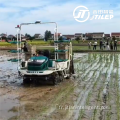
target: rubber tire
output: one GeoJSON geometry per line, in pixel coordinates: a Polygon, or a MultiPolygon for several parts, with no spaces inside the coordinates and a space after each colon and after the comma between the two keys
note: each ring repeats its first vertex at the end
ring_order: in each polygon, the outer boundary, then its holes
{"type": "Polygon", "coordinates": [[[63,82],[64,81],[64,77],[61,73],[60,78],[60,82],[63,82]]]}

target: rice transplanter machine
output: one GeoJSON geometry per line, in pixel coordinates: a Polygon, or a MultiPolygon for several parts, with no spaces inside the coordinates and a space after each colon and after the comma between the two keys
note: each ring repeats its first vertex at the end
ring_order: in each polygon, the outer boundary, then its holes
{"type": "MultiPolygon", "coordinates": [[[[41,81],[46,82],[44,81],[49,81],[54,85],[55,85],[67,78],[70,78],[71,74],[74,74],[73,60],[72,45],[71,41],[66,39],[64,39],[58,40],[57,22],[46,22],[42,23],[41,21],[37,21],[34,23],[22,23],[16,27],[17,29],[17,41],[18,65],[18,71],[23,77],[23,82],[26,83],[30,82],[31,81],[37,82],[41,81]],[[29,49],[28,53],[24,53],[21,48],[22,44],[21,35],[21,29],[23,25],[29,25],[31,24],[36,24],[34,25],[43,24],[55,24],[56,28],[55,27],[54,40],[54,59],[49,58],[45,56],[32,56],[33,53],[30,51],[33,51],[29,49]]],[[[50,46],[45,46],[48,47],[50,46]]]]}

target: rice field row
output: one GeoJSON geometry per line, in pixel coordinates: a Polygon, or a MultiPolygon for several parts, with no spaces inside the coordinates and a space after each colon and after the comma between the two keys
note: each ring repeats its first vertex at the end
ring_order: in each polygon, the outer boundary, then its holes
{"type": "Polygon", "coordinates": [[[98,53],[100,54],[92,53],[91,54],[87,54],[82,57],[83,58],[78,58],[74,64],[75,69],[77,76],[76,80],[74,80],[75,83],[77,87],[76,92],[76,93],[78,96],[77,102],[76,100],[75,102],[75,106],[80,106],[85,108],[83,109],[78,109],[74,110],[73,115],[70,120],[74,119],[75,120],[119,120],[120,118],[120,54],[114,53],[102,53],[104,54],[98,53]],[[106,109],[99,109],[94,106],[98,106],[99,108],[102,106],[106,107],[106,109]],[[90,108],[94,107],[94,108],[89,110],[88,107],[90,108]],[[86,106],[87,108],[84,107],[86,106]]]}

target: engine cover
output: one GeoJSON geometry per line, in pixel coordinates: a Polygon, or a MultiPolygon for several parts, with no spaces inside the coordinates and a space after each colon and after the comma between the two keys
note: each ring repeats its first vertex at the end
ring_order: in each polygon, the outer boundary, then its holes
{"type": "Polygon", "coordinates": [[[28,60],[27,70],[35,71],[46,70],[48,69],[48,58],[44,56],[39,56],[35,57],[32,57],[32,58],[28,60]]]}

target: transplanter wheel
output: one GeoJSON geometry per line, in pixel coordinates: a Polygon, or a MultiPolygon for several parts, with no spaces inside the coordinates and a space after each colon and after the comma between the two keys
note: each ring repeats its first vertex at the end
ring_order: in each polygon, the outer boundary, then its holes
{"type": "Polygon", "coordinates": [[[61,72],[60,77],[60,82],[63,82],[64,80],[64,76],[61,72]]]}
{"type": "Polygon", "coordinates": [[[60,79],[60,77],[58,73],[57,72],[54,74],[53,85],[57,85],[59,83],[60,79]]]}
{"type": "Polygon", "coordinates": [[[67,71],[67,75],[66,79],[70,79],[71,75],[70,77],[70,70],[67,71]]]}
{"type": "Polygon", "coordinates": [[[28,78],[23,77],[23,84],[29,84],[30,83],[30,79],[28,78]]]}

